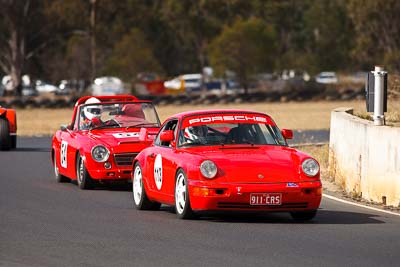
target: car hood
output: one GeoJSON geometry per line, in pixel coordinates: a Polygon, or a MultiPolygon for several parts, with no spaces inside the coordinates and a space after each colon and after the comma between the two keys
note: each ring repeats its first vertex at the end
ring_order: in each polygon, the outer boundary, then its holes
{"type": "Polygon", "coordinates": [[[87,137],[97,143],[103,144],[110,149],[113,153],[134,152],[140,152],[144,148],[150,145],[153,141],[154,136],[158,131],[158,129],[147,130],[147,137],[144,141],[140,136],[140,129],[130,129],[122,132],[120,128],[118,131],[103,130],[101,131],[90,131],[87,133],[87,137]]]}
{"type": "Polygon", "coordinates": [[[300,178],[300,167],[301,157],[305,155],[296,150],[287,147],[273,146],[246,146],[240,147],[234,146],[230,147],[226,146],[210,151],[192,151],[191,153],[198,155],[200,160],[209,159],[215,162],[219,170],[219,174],[228,182],[244,183],[297,182],[300,178]]]}

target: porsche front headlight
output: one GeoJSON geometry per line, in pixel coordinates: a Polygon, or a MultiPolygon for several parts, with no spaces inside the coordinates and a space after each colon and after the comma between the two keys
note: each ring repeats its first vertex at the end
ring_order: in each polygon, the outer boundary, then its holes
{"type": "Polygon", "coordinates": [[[110,153],[108,149],[104,146],[102,145],[98,145],[94,147],[93,146],[91,153],[93,160],[95,160],[97,162],[105,162],[109,157],[110,153]]]}
{"type": "Polygon", "coordinates": [[[304,160],[302,164],[302,169],[305,174],[310,177],[316,176],[319,171],[319,164],[313,159],[309,159],[311,158],[304,160]]]}
{"type": "Polygon", "coordinates": [[[215,177],[217,173],[217,167],[213,161],[209,160],[205,160],[201,163],[200,168],[200,170],[203,176],[207,178],[211,179],[215,177]]]}

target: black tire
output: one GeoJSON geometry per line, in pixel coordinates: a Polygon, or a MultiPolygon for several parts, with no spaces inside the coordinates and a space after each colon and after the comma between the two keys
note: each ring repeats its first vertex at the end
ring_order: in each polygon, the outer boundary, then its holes
{"type": "Polygon", "coordinates": [[[15,135],[13,136],[11,136],[11,147],[12,149],[16,149],[17,145],[17,136],[15,135]]]}
{"type": "Polygon", "coordinates": [[[56,155],[54,152],[53,161],[54,167],[55,179],[57,183],[63,183],[71,181],[66,177],[60,174],[59,171],[58,167],[57,166],[56,155]]]}
{"type": "Polygon", "coordinates": [[[10,150],[12,145],[11,142],[11,138],[9,132],[9,125],[8,121],[3,118],[0,118],[0,150],[10,150]]]}
{"type": "Polygon", "coordinates": [[[88,172],[84,163],[83,157],[79,156],[77,158],[76,171],[78,187],[81,189],[93,189],[95,184],[88,172]]]}
{"type": "Polygon", "coordinates": [[[312,220],[316,215],[317,214],[317,210],[312,210],[312,211],[294,212],[292,212],[290,213],[293,219],[294,220],[300,222],[304,222],[312,220]]]}
{"type": "Polygon", "coordinates": [[[175,208],[176,214],[179,219],[192,219],[196,216],[195,215],[191,207],[190,202],[187,177],[183,170],[179,170],[176,175],[175,191],[174,195],[175,203],[175,208]]]}
{"type": "Polygon", "coordinates": [[[135,208],[139,210],[157,210],[160,208],[161,204],[157,202],[150,201],[147,196],[143,182],[142,170],[140,165],[139,162],[136,162],[134,168],[132,175],[132,197],[134,205],[135,208]]]}

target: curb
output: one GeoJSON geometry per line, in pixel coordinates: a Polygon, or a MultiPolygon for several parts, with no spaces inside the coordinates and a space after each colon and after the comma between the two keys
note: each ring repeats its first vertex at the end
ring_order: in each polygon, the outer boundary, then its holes
{"type": "Polygon", "coordinates": [[[400,213],[398,213],[377,208],[365,205],[360,204],[353,202],[345,200],[323,193],[323,197],[325,197],[332,200],[347,204],[372,210],[388,214],[398,216],[400,216],[400,213]]]}

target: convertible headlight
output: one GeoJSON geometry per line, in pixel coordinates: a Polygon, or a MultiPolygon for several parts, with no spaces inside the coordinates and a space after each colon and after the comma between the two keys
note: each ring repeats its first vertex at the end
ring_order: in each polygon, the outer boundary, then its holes
{"type": "Polygon", "coordinates": [[[202,162],[200,166],[200,170],[203,176],[210,179],[215,177],[217,173],[217,167],[213,161],[210,160],[206,160],[202,162]]]}
{"type": "Polygon", "coordinates": [[[313,159],[309,159],[311,158],[304,160],[302,164],[302,169],[304,173],[308,176],[312,177],[316,175],[319,171],[319,164],[313,159]]]}
{"type": "Polygon", "coordinates": [[[93,146],[91,153],[93,160],[95,160],[97,162],[105,162],[109,157],[110,153],[108,149],[102,145],[98,145],[94,147],[93,146]]]}

